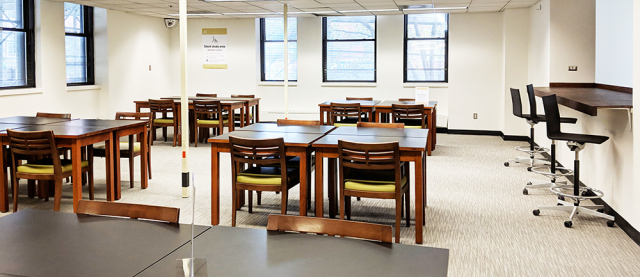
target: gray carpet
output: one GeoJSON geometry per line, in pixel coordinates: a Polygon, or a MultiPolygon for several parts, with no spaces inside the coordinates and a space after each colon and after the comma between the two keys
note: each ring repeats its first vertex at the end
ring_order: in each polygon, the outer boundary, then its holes
{"type": "MultiPolygon", "coordinates": [[[[640,276],[640,248],[618,227],[608,228],[604,219],[581,215],[574,219],[574,228],[568,229],[562,225],[569,216],[564,212],[544,211],[536,218],[531,212],[537,205],[554,205],[556,197],[547,190],[531,190],[528,196],[522,195],[522,187],[530,178],[545,179],[526,171],[525,166],[504,167],[503,162],[520,154],[512,148],[523,143],[505,142],[499,137],[438,134],[438,147],[427,161],[428,197],[427,219],[424,235],[424,246],[450,248],[449,276],[640,276]]],[[[128,169],[123,167],[122,202],[181,207],[181,223],[191,223],[191,199],[181,199],[180,174],[180,147],[171,147],[170,142],[157,142],[152,149],[153,178],[147,190],[141,190],[137,179],[133,189],[129,188],[128,169]]],[[[190,167],[195,174],[197,190],[196,224],[210,224],[210,150],[207,144],[190,148],[190,167]]],[[[394,220],[394,201],[364,199],[359,202],[353,201],[353,220],[393,225],[394,220]]],[[[254,214],[248,214],[246,207],[238,212],[238,226],[246,228],[265,228],[268,214],[280,212],[280,195],[264,193],[262,206],[254,206],[254,214]]],[[[221,156],[221,225],[230,225],[231,211],[230,166],[228,153],[221,156]]],[[[26,182],[21,187],[19,208],[53,209],[53,200],[47,202],[26,198],[26,182]]],[[[105,200],[104,179],[104,160],[96,159],[96,199],[105,200]]],[[[401,228],[401,243],[414,244],[415,231],[413,226],[401,228]]],[[[62,211],[71,212],[72,194],[70,185],[64,185],[62,211]]],[[[289,214],[298,214],[298,187],[290,191],[289,214]]],[[[139,161],[136,165],[136,178],[139,178],[139,161]]],[[[89,196],[86,188],[84,198],[89,196]]]]}

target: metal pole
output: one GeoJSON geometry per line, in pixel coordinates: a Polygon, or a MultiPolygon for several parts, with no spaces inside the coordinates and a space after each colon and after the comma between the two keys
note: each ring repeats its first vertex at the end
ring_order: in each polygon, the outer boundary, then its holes
{"type": "Polygon", "coordinates": [[[285,119],[289,118],[288,117],[289,110],[288,79],[289,81],[288,74],[288,65],[289,61],[288,52],[288,4],[284,4],[284,14],[283,12],[284,20],[284,99],[284,106],[285,104],[284,111],[285,119]]]}
{"type": "Polygon", "coordinates": [[[187,21],[187,0],[179,0],[180,42],[180,61],[181,83],[181,127],[182,153],[182,198],[189,198],[189,171],[188,167],[189,141],[189,117],[188,119],[189,110],[187,94],[187,40],[188,36],[187,21]]]}

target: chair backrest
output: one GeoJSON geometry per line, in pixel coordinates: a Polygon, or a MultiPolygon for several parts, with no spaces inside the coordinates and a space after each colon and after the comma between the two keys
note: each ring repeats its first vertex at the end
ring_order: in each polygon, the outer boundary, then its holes
{"type": "Polygon", "coordinates": [[[527,91],[529,102],[530,109],[529,113],[532,121],[537,122],[539,121],[539,117],[537,115],[537,107],[536,102],[534,89],[532,84],[528,84],[527,87],[527,91]]]}
{"type": "Polygon", "coordinates": [[[511,88],[510,89],[512,102],[513,110],[513,114],[518,117],[523,117],[522,110],[521,98],[519,89],[511,88]]]}
{"type": "Polygon", "coordinates": [[[361,120],[361,108],[360,103],[333,103],[333,101],[330,105],[330,114],[329,118],[330,120],[329,124],[335,123],[337,117],[342,117],[342,118],[346,117],[357,118],[358,122],[362,121],[361,120]]]}
{"type": "Polygon", "coordinates": [[[178,208],[167,207],[135,204],[112,202],[94,201],[80,200],[78,204],[77,211],[78,214],[98,215],[128,217],[132,219],[136,219],[140,218],[167,222],[172,223],[178,223],[179,219],[180,209],[178,208]]]}
{"type": "Polygon", "coordinates": [[[284,138],[262,139],[247,139],[229,136],[230,150],[232,165],[232,171],[234,183],[240,164],[248,164],[251,169],[251,167],[272,166],[279,166],[281,169],[282,186],[286,186],[287,182],[287,172],[284,138]]]}
{"type": "Polygon", "coordinates": [[[230,96],[232,97],[230,98],[255,98],[255,95],[243,95],[234,94],[230,96]]]}
{"type": "Polygon", "coordinates": [[[412,102],[410,101],[415,102],[415,98],[399,98],[398,101],[403,101],[412,102]]]}
{"type": "Polygon", "coordinates": [[[53,162],[54,170],[55,175],[61,174],[61,164],[57,147],[55,143],[53,131],[30,131],[24,132],[7,129],[7,134],[9,138],[9,145],[11,154],[12,164],[17,165],[16,161],[17,161],[16,157],[19,157],[21,161],[27,157],[33,157],[46,156],[51,158],[53,162]]]}
{"type": "Polygon", "coordinates": [[[216,98],[217,96],[217,94],[210,94],[202,93],[198,93],[197,92],[196,97],[207,97],[216,98]]]}
{"type": "Polygon", "coordinates": [[[424,105],[420,104],[392,104],[392,122],[396,122],[398,120],[408,119],[413,120],[417,119],[421,120],[421,126],[424,127],[425,123],[424,105]]]}
{"type": "Polygon", "coordinates": [[[36,116],[36,117],[47,118],[56,118],[65,119],[69,119],[71,118],[71,114],[67,113],[63,114],[55,113],[48,113],[38,112],[36,116]]]}
{"type": "Polygon", "coordinates": [[[357,127],[362,127],[381,128],[396,128],[403,129],[404,127],[404,123],[385,123],[367,122],[358,122],[357,125],[357,127]]]}
{"type": "MultiPolygon", "coordinates": [[[[194,112],[197,118],[201,118],[200,115],[204,116],[204,118],[211,118],[212,115],[216,119],[221,119],[223,110],[221,104],[219,100],[199,100],[195,99],[197,100],[193,100],[194,112]]],[[[222,125],[224,121],[220,120],[220,124],[222,125]]]]}
{"type": "Polygon", "coordinates": [[[358,100],[369,101],[373,101],[373,97],[346,97],[346,100],[358,100]]]}
{"type": "Polygon", "coordinates": [[[340,171],[344,167],[359,169],[376,170],[383,170],[396,169],[398,176],[396,177],[400,177],[400,167],[399,144],[398,142],[375,143],[358,143],[341,140],[338,140],[338,150],[340,165],[340,171]]]}
{"type": "Polygon", "coordinates": [[[301,216],[297,216],[270,214],[268,218],[267,230],[272,231],[291,231],[303,233],[325,234],[331,236],[337,236],[358,238],[384,242],[392,243],[392,227],[387,225],[332,219],[301,216]]]}
{"type": "Polygon", "coordinates": [[[156,113],[174,113],[175,106],[174,104],[174,100],[170,99],[149,99],[150,109],[151,113],[154,118],[156,113]]]}
{"type": "Polygon", "coordinates": [[[561,134],[561,122],[557,100],[556,95],[555,94],[551,95],[542,97],[544,109],[546,117],[546,125],[547,133],[548,137],[561,134]]]}
{"type": "Polygon", "coordinates": [[[319,126],[321,121],[317,120],[296,120],[282,119],[278,119],[277,121],[277,125],[280,126],[294,125],[303,126],[319,126]]]}
{"type": "Polygon", "coordinates": [[[150,121],[151,119],[151,112],[116,112],[115,120],[146,120],[150,121]]]}

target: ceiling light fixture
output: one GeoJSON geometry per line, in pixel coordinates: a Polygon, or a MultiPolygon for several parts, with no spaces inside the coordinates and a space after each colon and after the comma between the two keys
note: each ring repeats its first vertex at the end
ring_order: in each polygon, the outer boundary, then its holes
{"type": "Polygon", "coordinates": [[[342,11],[337,11],[340,13],[353,13],[376,12],[384,12],[399,11],[399,9],[380,9],[376,10],[360,10],[342,11]]]}
{"type": "Polygon", "coordinates": [[[414,8],[408,7],[410,8],[404,8],[401,10],[405,11],[409,11],[428,10],[456,10],[463,9],[465,10],[469,8],[467,7],[439,7],[421,8],[414,8]]]}
{"type": "MultiPolygon", "coordinates": [[[[187,16],[212,16],[210,15],[219,16],[223,14],[218,13],[187,13],[187,16]]],[[[179,16],[179,14],[168,14],[168,16],[179,16]]]]}

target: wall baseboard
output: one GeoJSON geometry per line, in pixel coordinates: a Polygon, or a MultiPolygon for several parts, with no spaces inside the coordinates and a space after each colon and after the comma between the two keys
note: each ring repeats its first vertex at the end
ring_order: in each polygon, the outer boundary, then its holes
{"type": "Polygon", "coordinates": [[[531,139],[527,136],[523,136],[509,135],[505,135],[503,134],[501,135],[504,141],[528,141],[531,139]]]}
{"type": "Polygon", "coordinates": [[[501,131],[479,130],[468,130],[456,129],[438,128],[437,131],[439,133],[457,134],[468,135],[481,135],[494,136],[498,136],[502,137],[504,141],[528,141],[531,139],[527,136],[510,135],[506,135],[501,131]]]}

